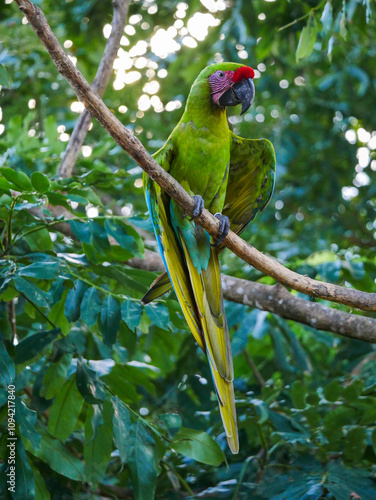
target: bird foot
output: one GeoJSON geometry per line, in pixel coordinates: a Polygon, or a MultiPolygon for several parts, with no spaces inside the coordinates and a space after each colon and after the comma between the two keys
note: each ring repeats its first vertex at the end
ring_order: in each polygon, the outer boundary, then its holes
{"type": "Polygon", "coordinates": [[[193,220],[200,216],[204,208],[204,202],[203,198],[199,195],[194,195],[193,198],[195,202],[195,207],[193,211],[192,216],[190,220],[193,220]]]}
{"type": "Polygon", "coordinates": [[[211,246],[217,247],[221,246],[229,231],[230,227],[229,218],[226,216],[221,214],[221,213],[217,213],[213,215],[220,221],[220,225],[217,236],[214,240],[214,244],[211,246]]]}

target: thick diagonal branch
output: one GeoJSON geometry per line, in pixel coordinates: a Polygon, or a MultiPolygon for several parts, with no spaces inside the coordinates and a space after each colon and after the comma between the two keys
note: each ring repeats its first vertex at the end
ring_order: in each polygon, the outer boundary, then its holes
{"type": "MultiPolygon", "coordinates": [[[[17,4],[48,51],[58,70],[69,83],[79,99],[92,114],[114,139],[159,186],[192,216],[195,204],[193,199],[172,176],[167,173],[150,155],[141,143],[110,111],[97,94],[93,91],[88,83],[65,53],[52,31],[42,11],[28,0],[16,0],[17,4]]],[[[283,284],[305,294],[343,304],[360,309],[371,311],[376,311],[376,294],[364,292],[318,281],[291,271],[279,263],[263,254],[230,231],[224,242],[225,246],[246,262],[283,284]]],[[[220,222],[205,208],[202,213],[196,220],[210,235],[216,238],[220,222]]]]}
{"type": "MultiPolygon", "coordinates": [[[[113,18],[111,26],[111,33],[106,45],[105,50],[92,86],[93,90],[102,97],[110,79],[113,69],[113,64],[117,54],[120,45],[120,41],[123,34],[128,12],[129,4],[129,0],[113,0],[113,18]]],[[[86,108],[81,114],[77,121],[58,170],[60,177],[70,177],[82,146],[86,137],[92,118],[91,114],[86,108]]]]}

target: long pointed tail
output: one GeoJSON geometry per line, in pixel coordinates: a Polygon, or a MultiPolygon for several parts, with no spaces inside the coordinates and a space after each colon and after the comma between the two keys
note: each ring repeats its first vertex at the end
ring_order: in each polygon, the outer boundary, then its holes
{"type": "Polygon", "coordinates": [[[229,446],[233,454],[238,453],[239,449],[234,390],[233,385],[233,364],[227,323],[223,303],[220,273],[217,250],[211,246],[208,266],[199,273],[193,264],[188,251],[182,239],[183,247],[194,295],[198,308],[200,321],[202,326],[205,346],[218,399],[220,411],[229,446]]]}
{"type": "Polygon", "coordinates": [[[212,376],[216,390],[219,403],[219,407],[223,424],[226,434],[228,444],[233,454],[237,454],[239,451],[239,447],[237,423],[236,418],[235,397],[234,393],[233,382],[229,382],[222,378],[218,372],[211,367],[212,376]]]}

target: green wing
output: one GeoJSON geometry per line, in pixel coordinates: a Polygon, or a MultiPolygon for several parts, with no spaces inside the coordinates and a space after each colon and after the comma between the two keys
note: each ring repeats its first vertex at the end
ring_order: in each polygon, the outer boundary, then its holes
{"type": "Polygon", "coordinates": [[[267,205],[272,195],[275,181],[275,167],[276,163],[274,149],[270,141],[266,139],[244,139],[232,133],[232,144],[230,162],[229,177],[224,207],[222,213],[229,217],[231,230],[238,234],[242,232],[248,223],[254,219],[258,212],[261,212],[267,205]]]}
{"type": "MultiPolygon", "coordinates": [[[[273,145],[266,139],[244,139],[232,133],[232,141],[229,176],[223,213],[229,217],[231,230],[238,234],[242,232],[248,223],[254,219],[258,212],[263,211],[270,199],[274,190],[276,160],[273,145]]],[[[143,299],[144,304],[152,301],[161,296],[172,288],[167,273],[163,273],[153,283],[143,299]]],[[[166,153],[161,149],[161,156],[168,155],[168,148],[166,153]]],[[[219,251],[226,247],[222,246],[219,251]]]]}
{"type": "MultiPolygon", "coordinates": [[[[197,315],[195,302],[191,288],[189,284],[189,275],[184,261],[184,257],[176,236],[170,222],[169,209],[169,198],[153,180],[145,173],[143,180],[145,197],[149,211],[160,253],[167,271],[170,279],[175,286],[175,291],[177,295],[187,322],[197,342],[205,352],[205,349],[202,338],[202,332],[197,315]]],[[[168,171],[173,160],[173,145],[167,142],[163,148],[153,155],[156,160],[164,169],[168,171]]],[[[141,302],[145,304],[151,301],[144,297],[141,302]]]]}

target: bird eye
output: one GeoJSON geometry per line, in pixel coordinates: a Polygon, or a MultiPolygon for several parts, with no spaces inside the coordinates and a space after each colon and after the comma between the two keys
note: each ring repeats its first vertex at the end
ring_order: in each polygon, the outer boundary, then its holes
{"type": "Polygon", "coordinates": [[[226,74],[222,71],[218,71],[218,77],[223,78],[225,75],[226,74]]]}

